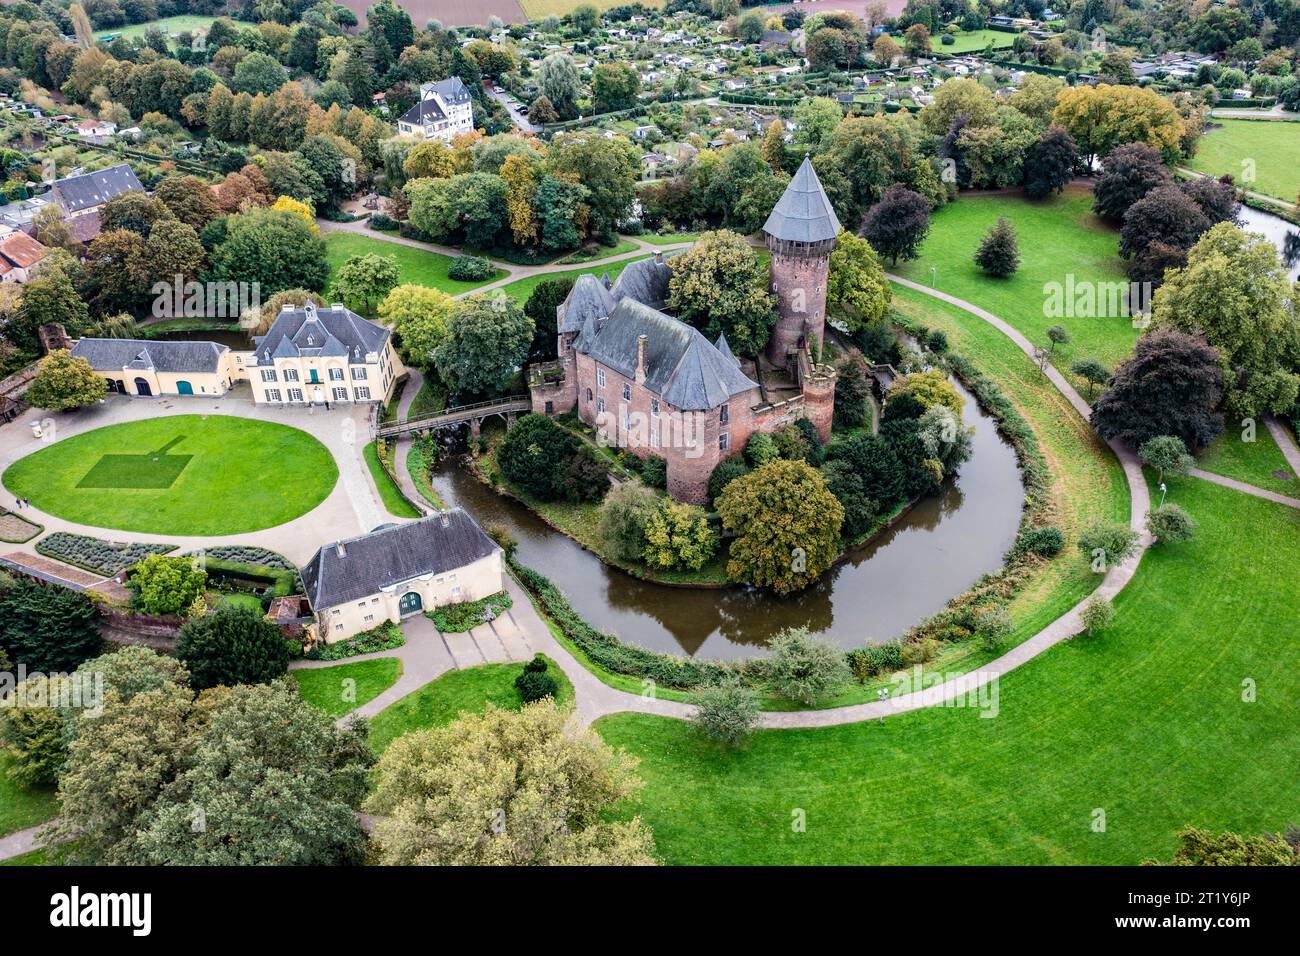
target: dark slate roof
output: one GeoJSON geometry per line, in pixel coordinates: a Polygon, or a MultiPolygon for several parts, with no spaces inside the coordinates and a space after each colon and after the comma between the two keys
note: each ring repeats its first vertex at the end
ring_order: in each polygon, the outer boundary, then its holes
{"type": "Polygon", "coordinates": [[[608,316],[614,309],[616,302],[604,282],[593,274],[587,273],[578,277],[566,298],[557,308],[557,328],[560,334],[580,331],[589,317],[594,317],[599,320],[608,316]]]}
{"type": "Polygon", "coordinates": [[[672,270],[665,257],[657,255],[654,257],[633,262],[625,268],[613,285],[611,291],[615,301],[627,297],[646,305],[658,308],[668,300],[668,287],[672,274],[672,270]]]}
{"type": "Polygon", "coordinates": [[[94,370],[120,372],[125,369],[142,370],[152,369],[159,372],[180,373],[215,372],[222,353],[230,351],[227,346],[215,343],[99,338],[81,338],[71,350],[72,356],[85,358],[94,370]]]}
{"type": "Polygon", "coordinates": [[[447,117],[435,99],[430,98],[420,100],[399,119],[404,122],[415,125],[422,125],[443,120],[447,117]]]}
{"type": "Polygon", "coordinates": [[[764,224],[763,231],[777,239],[794,242],[811,243],[832,240],[838,235],[840,224],[809,159],[806,157],[764,224]]]}
{"type": "Polygon", "coordinates": [[[131,191],[143,191],[143,187],[127,163],[112,168],[55,181],[51,186],[55,200],[66,213],[74,213],[87,208],[100,205],[121,194],[131,191]]]}
{"type": "Polygon", "coordinates": [[[735,362],[739,365],[739,361],[735,357],[729,346],[729,344],[725,338],[725,333],[719,335],[715,346],[721,355],[735,362]]]}
{"type": "Polygon", "coordinates": [[[425,96],[426,92],[435,92],[447,104],[462,104],[468,102],[470,98],[469,91],[458,76],[454,76],[449,79],[422,85],[420,101],[401,117],[402,121],[413,124],[421,124],[443,120],[447,116],[434,98],[425,96]]]}
{"type": "Polygon", "coordinates": [[[470,100],[470,92],[458,75],[444,80],[422,85],[421,90],[431,89],[439,95],[444,101],[454,104],[462,104],[470,100]]]}
{"type": "Polygon", "coordinates": [[[309,302],[302,308],[282,310],[265,336],[253,339],[257,365],[272,365],[275,357],[325,356],[347,357],[351,363],[366,364],[368,353],[380,353],[391,333],[380,324],[366,320],[340,305],[316,308],[309,302]]]}
{"type": "Polygon", "coordinates": [[[456,570],[501,550],[464,510],[455,509],[440,515],[385,528],[341,542],[343,554],[336,543],[323,546],[300,572],[309,600],[316,611],[363,598],[423,576],[456,570]]]}
{"type": "Polygon", "coordinates": [[[676,408],[683,410],[704,410],[714,408],[736,395],[759,387],[740,370],[734,359],[724,355],[694,328],[629,297],[624,297],[603,325],[587,324],[577,343],[578,350],[629,378],[635,377],[639,336],[646,335],[646,387],[676,408]]]}

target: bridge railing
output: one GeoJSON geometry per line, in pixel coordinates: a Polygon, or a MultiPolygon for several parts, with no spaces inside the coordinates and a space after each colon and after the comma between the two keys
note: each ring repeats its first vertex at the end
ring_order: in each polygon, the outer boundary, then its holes
{"type": "Polygon", "coordinates": [[[448,408],[434,415],[385,423],[378,428],[378,434],[382,436],[442,424],[447,424],[486,416],[492,414],[531,409],[531,398],[525,394],[448,408]]]}

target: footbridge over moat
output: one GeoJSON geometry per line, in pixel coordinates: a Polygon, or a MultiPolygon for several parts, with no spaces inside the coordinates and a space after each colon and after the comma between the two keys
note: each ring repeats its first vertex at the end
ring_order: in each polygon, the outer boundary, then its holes
{"type": "Polygon", "coordinates": [[[503,398],[479,403],[448,408],[434,415],[379,424],[374,432],[377,438],[392,438],[416,434],[421,434],[461,425],[468,422],[472,433],[477,437],[482,421],[496,414],[511,424],[517,414],[531,412],[531,397],[524,395],[503,398]]]}

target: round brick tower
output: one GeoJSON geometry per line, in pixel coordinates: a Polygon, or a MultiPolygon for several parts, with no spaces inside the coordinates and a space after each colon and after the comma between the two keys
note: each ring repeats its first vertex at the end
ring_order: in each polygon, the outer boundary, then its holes
{"type": "Polygon", "coordinates": [[[834,407],[834,397],[837,374],[832,367],[818,364],[803,381],[804,408],[805,416],[811,421],[823,443],[828,442],[831,435],[834,407]]]}
{"type": "Polygon", "coordinates": [[[841,226],[809,160],[806,156],[803,162],[762,228],[771,254],[771,288],[777,299],[778,317],[766,350],[767,359],[777,367],[788,368],[790,352],[823,341],[829,258],[841,226]]]}

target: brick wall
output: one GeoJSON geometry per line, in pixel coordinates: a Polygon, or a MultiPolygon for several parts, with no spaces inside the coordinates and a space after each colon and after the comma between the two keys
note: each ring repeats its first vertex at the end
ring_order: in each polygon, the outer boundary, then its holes
{"type": "Polygon", "coordinates": [[[806,328],[808,337],[822,341],[824,333],[824,320],[829,254],[804,256],[774,253],[771,260],[772,290],[776,298],[779,316],[768,345],[767,356],[772,363],[780,367],[786,367],[788,353],[797,348],[806,328]]]}

